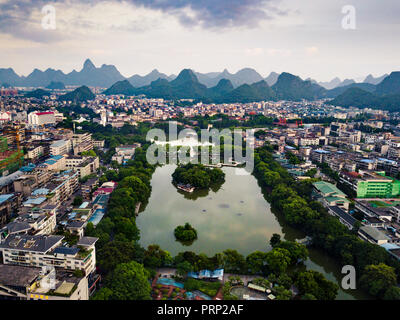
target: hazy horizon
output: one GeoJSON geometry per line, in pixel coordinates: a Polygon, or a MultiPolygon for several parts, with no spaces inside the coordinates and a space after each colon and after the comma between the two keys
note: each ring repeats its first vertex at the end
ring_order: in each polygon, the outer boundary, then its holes
{"type": "Polygon", "coordinates": [[[200,73],[221,72],[227,68],[231,74],[245,68],[253,68],[265,78],[272,72],[288,72],[299,76],[304,79],[311,78],[321,82],[330,81],[334,78],[362,80],[370,73],[375,77],[398,70],[398,54],[400,45],[392,36],[400,31],[399,19],[400,3],[394,0],[355,0],[350,3],[341,0],[326,2],[315,0],[296,1],[292,0],[221,0],[217,2],[210,0],[172,0],[166,1],[148,0],[110,1],[92,0],[88,3],[81,0],[30,1],[26,0],[0,0],[0,68],[12,67],[18,75],[28,76],[35,68],[42,70],[50,68],[68,73],[74,70],[80,71],[84,61],[88,58],[98,67],[103,64],[115,65],[124,77],[130,77],[135,74],[145,75],[155,69],[168,75],[177,74],[183,69],[188,68],[200,73]],[[56,13],[56,30],[45,30],[42,26],[42,7],[49,4],[55,7],[56,13]],[[356,10],[356,28],[348,31],[342,27],[342,20],[346,15],[342,11],[343,6],[351,4],[356,10]]]}

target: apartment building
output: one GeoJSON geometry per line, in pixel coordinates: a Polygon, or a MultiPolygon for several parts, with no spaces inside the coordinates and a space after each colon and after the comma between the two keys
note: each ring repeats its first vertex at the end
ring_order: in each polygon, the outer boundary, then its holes
{"type": "Polygon", "coordinates": [[[14,212],[16,212],[21,202],[21,195],[17,194],[4,194],[0,195],[0,227],[3,227],[8,221],[14,212]]]}
{"type": "Polygon", "coordinates": [[[46,183],[50,180],[53,175],[52,171],[44,170],[36,170],[36,169],[29,172],[24,172],[24,174],[16,179],[13,183],[14,183],[14,188],[15,192],[22,193],[23,196],[29,196],[33,191],[46,183]]]}
{"type": "Polygon", "coordinates": [[[39,112],[35,111],[37,112],[33,112],[28,115],[28,122],[30,126],[34,126],[34,127],[46,125],[52,125],[56,124],[56,117],[54,112],[39,112]]]}
{"type": "Polygon", "coordinates": [[[33,161],[37,160],[39,158],[44,155],[45,151],[43,146],[39,145],[38,146],[34,146],[28,149],[27,152],[26,158],[33,161]]]}
{"type": "Polygon", "coordinates": [[[79,186],[79,173],[69,170],[62,172],[55,176],[52,181],[45,185],[44,189],[47,189],[48,192],[46,196],[50,204],[59,205],[68,199],[74,192],[78,190],[79,186]]]}
{"type": "Polygon", "coordinates": [[[7,265],[14,265],[34,267],[43,267],[47,266],[69,270],[82,270],[87,276],[95,270],[96,259],[95,250],[95,244],[98,238],[84,237],[78,242],[76,246],[70,247],[63,246],[63,236],[49,235],[17,235],[8,235],[0,244],[0,250],[2,253],[3,263],[7,265]]]}
{"type": "Polygon", "coordinates": [[[93,140],[93,146],[96,148],[104,148],[105,144],[105,140],[93,140]]]}
{"type": "Polygon", "coordinates": [[[134,144],[132,145],[126,145],[120,146],[116,148],[116,154],[112,157],[112,161],[116,161],[120,164],[124,164],[128,161],[132,159],[135,153],[136,149],[141,147],[141,145],[139,144],[134,144]]]}
{"type": "Polygon", "coordinates": [[[81,179],[85,177],[94,173],[96,173],[99,168],[100,164],[99,159],[98,157],[92,157],[74,156],[70,156],[66,158],[66,162],[65,167],[66,169],[70,169],[78,172],[81,179]]]}
{"type": "Polygon", "coordinates": [[[48,212],[38,209],[39,210],[34,210],[29,213],[20,215],[16,219],[5,226],[4,231],[6,231],[8,235],[20,234],[41,235],[48,235],[54,232],[56,225],[56,214],[54,211],[50,215],[48,212]]]}
{"type": "Polygon", "coordinates": [[[72,147],[71,141],[69,140],[59,140],[50,145],[50,154],[54,156],[67,154],[71,151],[72,147]]]}
{"type": "Polygon", "coordinates": [[[85,133],[83,134],[74,134],[71,139],[74,152],[74,155],[79,155],[80,153],[89,151],[93,149],[94,145],[93,146],[92,135],[89,133],[85,133]]]}
{"type": "Polygon", "coordinates": [[[359,173],[353,172],[342,172],[340,175],[340,181],[350,187],[357,192],[357,198],[391,198],[396,197],[400,195],[400,181],[397,180],[390,177],[385,176],[385,172],[374,172],[364,171],[360,170],[359,173]]]}
{"type": "Polygon", "coordinates": [[[46,301],[53,300],[89,300],[89,296],[88,281],[87,277],[77,277],[67,270],[56,270],[53,268],[42,268],[22,266],[12,265],[0,264],[0,300],[42,300],[46,301]]]}

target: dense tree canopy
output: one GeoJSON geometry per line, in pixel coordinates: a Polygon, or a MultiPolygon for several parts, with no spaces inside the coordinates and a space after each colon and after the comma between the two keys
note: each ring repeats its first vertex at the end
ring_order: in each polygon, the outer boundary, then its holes
{"type": "Polygon", "coordinates": [[[188,164],[184,166],[178,167],[172,175],[174,183],[181,184],[189,184],[197,188],[209,188],[213,184],[222,184],[225,180],[225,173],[221,169],[215,168],[211,169],[200,165],[188,164]]]}

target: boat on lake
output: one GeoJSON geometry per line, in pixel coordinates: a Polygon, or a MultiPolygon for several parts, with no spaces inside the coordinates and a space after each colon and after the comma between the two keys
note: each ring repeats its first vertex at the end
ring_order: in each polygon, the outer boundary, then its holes
{"type": "Polygon", "coordinates": [[[195,191],[195,187],[191,186],[193,185],[187,184],[178,184],[177,187],[178,189],[188,193],[193,193],[195,191]]]}

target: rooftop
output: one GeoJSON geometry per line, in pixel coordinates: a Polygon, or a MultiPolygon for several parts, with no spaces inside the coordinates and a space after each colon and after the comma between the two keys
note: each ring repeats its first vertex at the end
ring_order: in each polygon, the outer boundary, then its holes
{"type": "Polygon", "coordinates": [[[4,242],[0,244],[0,249],[12,249],[17,250],[28,251],[41,252],[46,253],[56,245],[61,242],[64,237],[62,236],[53,236],[55,235],[45,236],[15,235],[9,235],[4,241],[4,242]]]}
{"type": "Polygon", "coordinates": [[[12,265],[8,265],[0,264],[0,284],[8,286],[25,287],[30,286],[36,279],[40,275],[41,269],[32,267],[27,267],[12,265]]]}

